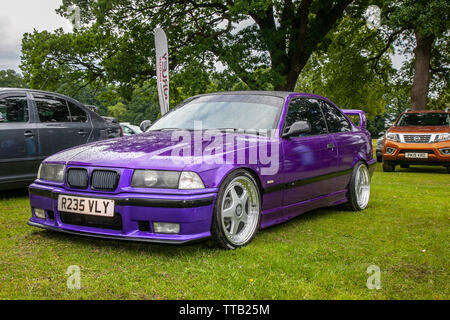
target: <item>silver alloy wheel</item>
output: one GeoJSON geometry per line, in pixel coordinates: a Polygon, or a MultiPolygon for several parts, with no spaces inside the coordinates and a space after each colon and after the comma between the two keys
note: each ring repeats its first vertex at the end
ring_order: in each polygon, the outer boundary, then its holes
{"type": "Polygon", "coordinates": [[[260,210],[260,203],[259,194],[254,182],[249,177],[243,176],[239,176],[232,180],[226,188],[221,206],[221,222],[224,233],[229,241],[235,246],[243,245],[249,241],[255,232],[259,220],[260,210]]]}
{"type": "Polygon", "coordinates": [[[361,209],[365,209],[366,208],[369,201],[370,195],[370,175],[368,169],[365,165],[360,165],[356,174],[355,183],[355,190],[356,198],[358,205],[361,209]]]}

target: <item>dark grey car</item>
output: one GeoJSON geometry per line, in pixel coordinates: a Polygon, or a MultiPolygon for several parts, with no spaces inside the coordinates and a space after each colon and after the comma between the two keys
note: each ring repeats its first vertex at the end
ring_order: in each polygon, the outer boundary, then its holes
{"type": "Polygon", "coordinates": [[[108,123],[99,115],[93,112],[77,101],[66,96],[54,93],[34,90],[22,89],[0,88],[0,190],[9,189],[26,186],[36,178],[39,165],[43,159],[61,150],[90,142],[122,136],[120,126],[108,123]]]}

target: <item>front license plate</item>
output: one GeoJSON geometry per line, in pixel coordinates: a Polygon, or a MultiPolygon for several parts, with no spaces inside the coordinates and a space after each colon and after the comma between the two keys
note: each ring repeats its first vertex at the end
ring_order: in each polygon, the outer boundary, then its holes
{"type": "Polygon", "coordinates": [[[107,217],[114,217],[114,207],[115,205],[114,200],[100,199],[79,197],[62,195],[59,195],[58,200],[58,211],[63,212],[77,213],[80,214],[91,215],[107,217]]]}
{"type": "Polygon", "coordinates": [[[405,153],[405,157],[408,158],[413,158],[424,159],[428,158],[428,153],[405,153]]]}

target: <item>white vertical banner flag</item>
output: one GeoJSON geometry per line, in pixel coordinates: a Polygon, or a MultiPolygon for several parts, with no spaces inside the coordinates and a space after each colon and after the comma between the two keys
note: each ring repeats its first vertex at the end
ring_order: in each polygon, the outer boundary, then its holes
{"type": "Polygon", "coordinates": [[[164,30],[160,28],[156,28],[154,31],[156,52],[156,58],[157,82],[161,112],[161,116],[165,114],[169,111],[169,66],[168,51],[167,38],[164,30]]]}

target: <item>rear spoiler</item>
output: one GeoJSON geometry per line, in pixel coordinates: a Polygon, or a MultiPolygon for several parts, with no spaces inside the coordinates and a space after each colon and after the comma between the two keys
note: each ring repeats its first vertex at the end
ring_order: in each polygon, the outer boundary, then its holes
{"type": "Polygon", "coordinates": [[[342,112],[348,116],[359,116],[360,121],[359,122],[359,127],[365,129],[367,126],[367,121],[366,117],[365,112],[361,110],[343,109],[342,112]]]}

